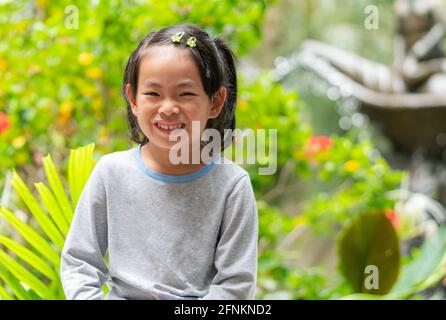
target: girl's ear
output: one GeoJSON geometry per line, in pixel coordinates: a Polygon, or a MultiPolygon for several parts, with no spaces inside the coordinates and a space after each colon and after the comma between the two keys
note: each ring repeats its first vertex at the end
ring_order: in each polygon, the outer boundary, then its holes
{"type": "Polygon", "coordinates": [[[211,108],[209,118],[217,118],[221,111],[222,111],[226,98],[227,94],[227,90],[225,86],[221,86],[217,93],[215,94],[211,108]]]}
{"type": "Polygon", "coordinates": [[[136,101],[133,94],[132,93],[132,89],[130,84],[128,83],[127,83],[125,88],[126,94],[130,103],[132,110],[133,113],[136,117],[136,110],[137,106],[136,105],[136,101]]]}

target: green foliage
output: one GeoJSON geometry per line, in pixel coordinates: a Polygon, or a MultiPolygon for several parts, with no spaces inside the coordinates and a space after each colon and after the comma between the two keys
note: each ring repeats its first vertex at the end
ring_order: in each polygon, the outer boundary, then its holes
{"type": "Polygon", "coordinates": [[[295,225],[294,219],[275,208],[262,201],[258,201],[257,204],[259,215],[259,248],[258,271],[258,279],[256,295],[256,299],[326,299],[331,297],[338,288],[329,283],[328,279],[322,270],[314,268],[305,269],[303,268],[295,268],[287,266],[286,261],[288,255],[279,250],[279,244],[282,239],[294,229],[295,225]]]}
{"type": "Polygon", "coordinates": [[[277,253],[269,252],[269,254],[263,255],[259,261],[259,276],[257,286],[256,298],[261,300],[265,299],[298,300],[304,299],[317,300],[335,299],[340,297],[349,293],[350,289],[338,275],[334,274],[334,279],[332,280],[327,276],[326,272],[323,268],[311,267],[306,268],[298,267],[290,267],[285,265],[285,261],[286,257],[278,251],[277,253]]]}
{"type": "Polygon", "coordinates": [[[341,271],[356,292],[379,294],[387,294],[397,280],[400,264],[399,242],[397,234],[391,222],[383,212],[372,212],[372,213],[362,214],[351,222],[342,232],[339,238],[338,247],[338,253],[340,260],[340,267],[341,271]],[[368,266],[373,266],[376,270],[367,270],[368,266]],[[374,278],[373,281],[367,281],[367,278],[374,278]],[[367,284],[372,286],[368,288],[367,284]]]}
{"type": "Polygon", "coordinates": [[[5,207],[0,207],[0,215],[7,220],[22,237],[26,244],[20,243],[4,235],[0,235],[0,296],[4,299],[65,299],[59,276],[60,255],[72,217],[72,208],[76,207],[79,196],[78,192],[83,189],[94,165],[93,158],[94,144],[73,150],[70,155],[68,180],[70,188],[71,202],[53,162],[48,154],[44,159],[44,165],[47,178],[50,188],[41,182],[35,184],[43,204],[39,203],[18,174],[14,171],[12,182],[13,187],[38,224],[35,228],[31,223],[24,221],[16,214],[5,207]]]}
{"type": "Polygon", "coordinates": [[[12,125],[4,132],[0,133],[0,161],[2,169],[31,163],[33,154],[38,159],[40,154],[66,154],[72,146],[85,145],[94,140],[98,150],[107,151],[121,150],[128,146],[128,137],[122,133],[127,131],[125,104],[120,94],[125,63],[131,53],[143,36],[152,31],[169,25],[186,22],[199,24],[212,35],[221,35],[228,41],[238,56],[244,54],[257,43],[260,37],[260,29],[266,8],[273,0],[229,1],[186,1],[182,0],[162,1],[77,1],[74,7],[71,1],[20,1],[3,2],[0,6],[0,68],[0,110],[6,114],[12,125]],[[69,24],[73,17],[73,8],[78,10],[78,28],[71,28],[69,24]]]}
{"type": "Polygon", "coordinates": [[[280,251],[277,250],[277,246],[282,237],[287,234],[292,230],[292,218],[280,212],[277,208],[273,207],[262,201],[258,201],[257,205],[259,217],[259,247],[258,270],[258,289],[256,298],[261,299],[269,292],[278,290],[278,287],[282,286],[281,290],[287,283],[287,278],[290,270],[283,265],[283,258],[280,251]]]}
{"type": "Polygon", "coordinates": [[[431,286],[436,284],[440,279],[446,275],[446,227],[441,227],[431,237],[427,239],[420,250],[418,255],[406,266],[398,281],[392,289],[390,295],[397,298],[408,297],[431,286]]]}
{"type": "Polygon", "coordinates": [[[328,190],[318,194],[307,204],[304,214],[310,224],[316,232],[329,233],[339,231],[347,220],[364,212],[390,209],[394,207],[394,201],[387,192],[398,189],[404,172],[391,169],[389,165],[369,140],[359,141],[349,135],[344,137],[334,137],[332,147],[323,154],[317,155],[314,168],[319,179],[332,187],[328,190]]]}
{"type": "Polygon", "coordinates": [[[288,215],[260,200],[257,204],[259,215],[259,247],[258,270],[258,279],[256,295],[256,299],[331,299],[340,297],[351,292],[350,288],[338,274],[333,274],[333,280],[329,277],[323,268],[306,268],[290,266],[286,261],[290,258],[294,258],[299,252],[284,252],[280,247],[281,240],[297,227],[301,227],[301,221],[288,215]]]}
{"type": "MultiPolygon", "coordinates": [[[[268,73],[262,73],[253,81],[248,81],[240,76],[240,96],[236,111],[237,127],[243,129],[254,129],[258,135],[258,129],[264,129],[266,136],[269,137],[269,130],[277,130],[277,143],[272,143],[268,137],[264,145],[267,153],[271,150],[272,144],[277,151],[277,169],[274,175],[259,175],[259,168],[266,167],[268,162],[275,160],[273,155],[267,154],[265,160],[257,150],[252,150],[257,153],[255,165],[249,165],[245,168],[250,174],[253,186],[257,193],[260,194],[266,191],[276,184],[281,171],[288,161],[293,161],[296,174],[303,176],[309,174],[309,166],[305,159],[294,159],[296,153],[303,148],[311,132],[310,128],[306,125],[301,116],[303,105],[295,91],[286,90],[282,85],[273,81],[268,73]]],[[[244,152],[245,158],[248,151],[246,147],[244,150],[238,149],[234,153],[244,152]]],[[[261,140],[257,139],[260,147],[261,140]]]]}
{"type": "Polygon", "coordinates": [[[260,200],[256,202],[259,214],[259,236],[260,246],[266,249],[273,250],[280,240],[279,237],[287,234],[292,231],[294,227],[293,218],[281,212],[275,207],[270,206],[265,202],[260,200]]]}
{"type": "Polygon", "coordinates": [[[342,297],[344,299],[362,299],[366,300],[383,299],[398,299],[417,298],[418,293],[438,283],[446,274],[446,227],[441,227],[422,245],[417,256],[411,260],[408,264],[404,266],[400,277],[389,293],[385,295],[363,294],[353,294],[342,297]]]}

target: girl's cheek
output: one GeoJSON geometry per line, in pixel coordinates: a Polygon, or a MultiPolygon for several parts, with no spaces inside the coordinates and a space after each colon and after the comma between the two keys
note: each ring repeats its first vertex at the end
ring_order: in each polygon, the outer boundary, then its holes
{"type": "Polygon", "coordinates": [[[154,109],[156,109],[153,105],[146,103],[148,102],[143,102],[139,105],[141,112],[141,113],[146,114],[151,113],[157,111],[154,109]]]}

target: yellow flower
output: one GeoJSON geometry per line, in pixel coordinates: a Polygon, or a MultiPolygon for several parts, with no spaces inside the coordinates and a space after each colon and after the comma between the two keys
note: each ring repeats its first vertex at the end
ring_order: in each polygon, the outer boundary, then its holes
{"type": "Polygon", "coordinates": [[[7,63],[6,60],[5,60],[1,58],[0,59],[0,72],[2,72],[6,71],[7,67],[7,63]]]}
{"type": "Polygon", "coordinates": [[[293,155],[294,159],[299,160],[301,160],[303,157],[303,153],[301,149],[297,148],[293,151],[293,155]]]}
{"type": "Polygon", "coordinates": [[[356,172],[359,168],[359,163],[355,160],[348,160],[344,165],[344,170],[350,173],[352,173],[356,172]]]}
{"type": "Polygon", "coordinates": [[[98,111],[94,113],[95,118],[98,120],[102,120],[103,118],[103,113],[99,111],[98,111]]]}
{"type": "Polygon", "coordinates": [[[306,217],[305,217],[301,215],[298,216],[293,218],[292,222],[294,227],[301,226],[299,225],[304,225],[308,222],[307,221],[306,217]]]}
{"type": "Polygon", "coordinates": [[[47,0],[36,0],[36,4],[40,7],[44,7],[43,8],[47,7],[49,1],[47,0]]]}
{"type": "Polygon", "coordinates": [[[66,102],[62,102],[60,106],[59,107],[59,113],[57,121],[59,125],[64,125],[68,122],[71,117],[73,108],[73,104],[71,102],[67,101],[66,102]]]}
{"type": "Polygon", "coordinates": [[[98,67],[94,67],[96,68],[91,68],[87,69],[86,73],[87,77],[94,79],[96,79],[101,78],[102,74],[102,70],[98,67]]]}
{"type": "Polygon", "coordinates": [[[91,85],[85,85],[80,88],[81,93],[85,96],[87,97],[91,97],[97,93],[97,91],[95,87],[91,85]]]}
{"type": "Polygon", "coordinates": [[[210,16],[207,16],[203,18],[202,21],[204,25],[211,25],[215,23],[215,19],[214,18],[210,16]]]}
{"type": "Polygon", "coordinates": [[[92,62],[94,58],[94,55],[91,53],[87,52],[83,52],[79,54],[78,59],[78,63],[81,65],[90,65],[92,62]]]}
{"type": "Polygon", "coordinates": [[[92,105],[94,110],[98,111],[102,108],[103,102],[102,104],[102,99],[100,98],[95,98],[94,100],[93,98],[92,105]]]}
{"type": "Polygon", "coordinates": [[[99,144],[106,145],[108,144],[109,140],[109,131],[104,127],[102,128],[101,128],[99,136],[99,144]]]}
{"type": "Polygon", "coordinates": [[[18,149],[22,148],[25,144],[27,139],[25,135],[20,135],[22,136],[17,136],[17,137],[13,139],[12,144],[14,147],[14,148],[18,149]]]}
{"type": "Polygon", "coordinates": [[[109,92],[110,97],[115,97],[117,96],[119,92],[117,88],[111,88],[109,92]]]}
{"type": "Polygon", "coordinates": [[[71,102],[67,101],[63,102],[62,102],[59,108],[60,115],[61,114],[65,115],[67,114],[71,114],[73,108],[73,104],[71,102]]]}
{"type": "Polygon", "coordinates": [[[28,154],[25,152],[21,152],[16,156],[16,160],[17,164],[21,165],[25,163],[26,163],[26,162],[28,158],[28,154]]]}
{"type": "Polygon", "coordinates": [[[16,29],[17,33],[21,33],[25,31],[28,25],[29,24],[25,21],[20,21],[22,22],[18,22],[15,26],[15,31],[16,29]]]}
{"type": "Polygon", "coordinates": [[[244,100],[240,99],[238,106],[241,111],[246,111],[248,108],[248,104],[246,100],[244,100]]]}

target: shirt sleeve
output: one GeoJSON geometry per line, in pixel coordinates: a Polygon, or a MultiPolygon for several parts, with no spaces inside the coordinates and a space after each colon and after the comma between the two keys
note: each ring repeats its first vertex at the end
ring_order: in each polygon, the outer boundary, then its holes
{"type": "Polygon", "coordinates": [[[258,215],[255,198],[250,181],[249,175],[245,175],[236,183],[233,189],[226,199],[226,204],[221,226],[215,254],[214,263],[217,272],[213,279],[207,294],[197,300],[250,300],[254,298],[257,276],[257,262],[258,220],[258,215]]]}
{"type": "Polygon", "coordinates": [[[106,195],[105,188],[100,173],[100,160],[94,168],[80,196],[69,231],[62,251],[60,271],[62,285],[67,299],[72,300],[97,300],[104,299],[104,295],[101,288],[107,279],[108,271],[104,260],[104,256],[108,246],[106,195]]]}

